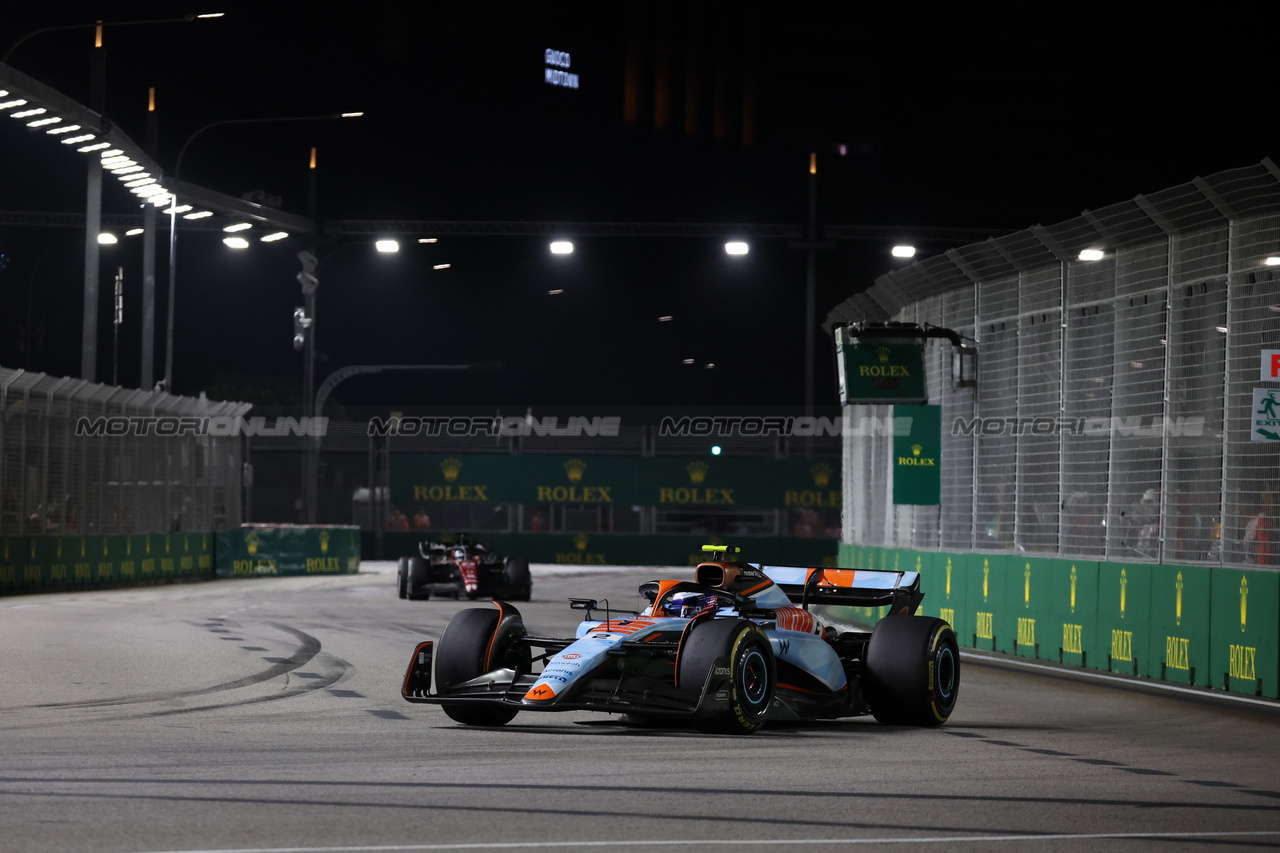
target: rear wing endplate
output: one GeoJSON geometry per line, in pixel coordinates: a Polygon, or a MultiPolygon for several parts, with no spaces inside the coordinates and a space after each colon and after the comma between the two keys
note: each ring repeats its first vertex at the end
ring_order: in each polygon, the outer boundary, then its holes
{"type": "Polygon", "coordinates": [[[923,598],[919,572],[761,565],[760,569],[785,593],[792,602],[806,608],[812,604],[863,607],[876,607],[889,606],[891,614],[914,614],[923,598]]]}

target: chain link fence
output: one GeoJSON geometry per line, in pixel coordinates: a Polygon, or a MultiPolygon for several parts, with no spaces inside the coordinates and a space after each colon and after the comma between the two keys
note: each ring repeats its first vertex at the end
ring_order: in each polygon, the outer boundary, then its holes
{"type": "Polygon", "coordinates": [[[205,418],[225,418],[223,426],[248,412],[249,404],[217,402],[99,384],[0,367],[0,535],[142,534],[180,531],[207,532],[238,526],[241,519],[241,448],[239,431],[216,429],[227,435],[209,435],[205,418]]]}
{"type": "MultiPolygon", "coordinates": [[[[891,436],[855,431],[845,439],[843,540],[852,545],[1030,553],[1111,560],[1244,565],[1280,565],[1280,433],[1259,434],[1255,389],[1275,390],[1271,405],[1280,404],[1280,382],[1264,379],[1263,350],[1280,348],[1280,169],[1268,159],[1256,166],[1232,170],[1071,219],[961,248],[885,276],[831,313],[828,323],[893,320],[946,326],[977,342],[977,388],[951,387],[948,346],[931,340],[926,350],[931,401],[944,409],[941,507],[892,505],[891,436]],[[1081,251],[1102,250],[1095,261],[1081,251]]],[[[886,407],[858,406],[858,415],[886,418],[886,407]]]]}

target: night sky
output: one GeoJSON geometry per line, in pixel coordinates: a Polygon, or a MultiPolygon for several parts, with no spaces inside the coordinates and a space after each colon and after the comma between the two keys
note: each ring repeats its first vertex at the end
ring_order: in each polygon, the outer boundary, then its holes
{"type": "MultiPolygon", "coordinates": [[[[226,11],[226,18],[183,24],[107,27],[107,115],[141,143],[147,87],[156,86],[160,116],[159,163],[170,169],[189,134],[217,119],[367,112],[360,120],[217,128],[200,135],[183,157],[182,178],[233,195],[259,189],[281,197],[284,210],[305,213],[308,149],[319,150],[319,212],[322,219],[802,223],[807,214],[809,152],[817,152],[819,222],[903,226],[976,228],[995,233],[1046,223],[1275,154],[1273,104],[1280,70],[1263,46],[1249,47],[1258,22],[1203,9],[1178,21],[1169,11],[1130,20],[1040,6],[996,15],[838,2],[606,3],[217,3],[200,6],[165,3],[38,4],[6,10],[0,51],[41,26],[226,11]],[[568,51],[577,91],[544,83],[545,49],[568,51]]],[[[730,259],[710,237],[575,237],[572,257],[552,257],[543,237],[465,237],[419,246],[404,234],[399,256],[376,256],[368,240],[323,239],[320,292],[317,381],[345,364],[502,361],[501,373],[351,381],[336,396],[349,405],[405,406],[424,403],[796,405],[802,403],[805,255],[780,240],[754,242],[747,258],[730,259]]],[[[291,346],[299,238],[232,252],[211,233],[180,235],[175,391],[287,404],[301,397],[302,357],[291,346]]],[[[0,366],[78,374],[83,260],[80,230],[0,226],[0,366]]],[[[84,158],[11,120],[0,125],[0,210],[81,212],[84,204],[84,158]]],[[[14,51],[9,64],[87,103],[92,29],[38,35],[14,51]]],[[[109,282],[118,264],[125,268],[126,308],[120,351],[121,383],[138,382],[140,237],[103,251],[99,378],[111,378],[109,282]]],[[[819,257],[817,318],[894,266],[886,243],[845,243],[819,257]]],[[[828,338],[818,333],[817,402],[836,401],[828,338]]],[[[131,197],[107,181],[103,212],[130,213],[131,197]]],[[[156,374],[163,372],[164,252],[161,248],[156,374]]],[[[923,256],[949,247],[921,243],[923,256]]]]}

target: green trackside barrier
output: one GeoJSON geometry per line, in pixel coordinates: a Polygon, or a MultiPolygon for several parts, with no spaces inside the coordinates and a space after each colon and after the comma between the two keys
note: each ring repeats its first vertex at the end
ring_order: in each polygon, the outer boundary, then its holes
{"type": "Polygon", "coordinates": [[[1016,636],[1016,624],[1005,606],[1007,579],[1009,572],[1004,555],[974,553],[957,555],[957,559],[965,562],[967,595],[967,610],[972,630],[970,640],[974,648],[995,651],[1012,651],[1013,640],[1016,636]]]}
{"type": "Polygon", "coordinates": [[[1090,658],[1091,665],[1104,670],[1136,676],[1160,677],[1160,659],[1147,653],[1152,647],[1151,614],[1151,587],[1153,570],[1162,568],[1151,564],[1099,562],[1098,567],[1097,632],[1095,641],[1100,655],[1106,656],[1096,660],[1090,658]]]}
{"type": "Polygon", "coordinates": [[[1212,686],[1240,693],[1280,698],[1277,691],[1277,647],[1280,643],[1280,573],[1212,568],[1212,613],[1210,635],[1209,668],[1205,681],[1212,686]]]}
{"type": "Polygon", "coordinates": [[[0,539],[0,593],[16,593],[79,587],[99,588],[208,575],[212,569],[212,535],[205,533],[174,533],[126,536],[42,536],[8,537],[0,539]]]}
{"type": "Polygon", "coordinates": [[[837,565],[856,569],[860,567],[858,564],[858,555],[862,546],[850,545],[840,541],[837,547],[837,565]]]}
{"type": "MultiPolygon", "coordinates": [[[[533,563],[580,565],[694,566],[706,560],[708,555],[700,550],[707,537],[683,535],[647,535],[620,533],[495,533],[479,532],[470,534],[470,538],[483,543],[503,556],[521,556],[533,563]]],[[[838,562],[838,545],[835,540],[786,537],[725,538],[742,549],[741,558],[749,561],[787,565],[830,566],[838,562]]],[[[418,543],[426,538],[441,541],[451,538],[452,534],[444,531],[423,531],[419,533],[385,533],[383,539],[383,559],[393,559],[416,554],[418,543]]],[[[366,559],[373,559],[373,537],[365,536],[366,559]]]]}
{"type": "Polygon", "coordinates": [[[1151,658],[1155,676],[1173,682],[1203,685],[1211,683],[1212,674],[1210,665],[1211,571],[1208,567],[1159,565],[1152,567],[1151,586],[1150,644],[1147,653],[1151,658]]]}
{"type": "Polygon", "coordinates": [[[361,536],[356,526],[250,525],[236,530],[222,531],[217,534],[215,549],[216,576],[220,578],[355,573],[359,571],[361,536]]]}
{"type": "Polygon", "coordinates": [[[936,616],[948,622],[955,632],[960,646],[973,646],[972,617],[966,605],[968,573],[964,569],[959,556],[946,553],[935,553],[932,560],[926,559],[924,563],[928,571],[930,582],[923,605],[925,615],[936,616]]]}
{"type": "Polygon", "coordinates": [[[1096,668],[1105,655],[1105,649],[1097,645],[1098,581],[1098,562],[1087,560],[1058,560],[1051,561],[1051,593],[1042,605],[1042,615],[1047,621],[1041,633],[1041,656],[1052,659],[1055,646],[1059,662],[1096,668]]]}

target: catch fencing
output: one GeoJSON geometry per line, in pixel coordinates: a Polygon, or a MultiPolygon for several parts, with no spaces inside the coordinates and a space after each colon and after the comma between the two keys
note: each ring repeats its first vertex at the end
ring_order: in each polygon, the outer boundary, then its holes
{"type": "Polygon", "coordinates": [[[237,430],[225,435],[208,435],[206,418],[238,419],[249,410],[249,403],[221,402],[90,383],[86,381],[0,367],[0,535],[103,535],[214,531],[238,526],[241,520],[241,437],[237,430]]]}
{"type": "MultiPolygon", "coordinates": [[[[896,506],[892,503],[891,436],[855,434],[844,438],[843,540],[847,545],[954,551],[1006,552],[1133,562],[1273,566],[1280,563],[1280,435],[1259,434],[1255,388],[1280,393],[1280,381],[1264,379],[1263,350],[1280,349],[1280,168],[1268,160],[1094,211],[1054,226],[1030,229],[946,252],[885,276],[831,313],[828,324],[892,320],[945,326],[976,342],[977,388],[952,387],[950,344],[930,339],[925,350],[931,402],[943,407],[941,506],[896,506]],[[1083,250],[1101,250],[1098,260],[1081,259],[1083,250]]],[[[863,407],[867,415],[886,418],[889,407],[863,407]]]]}

